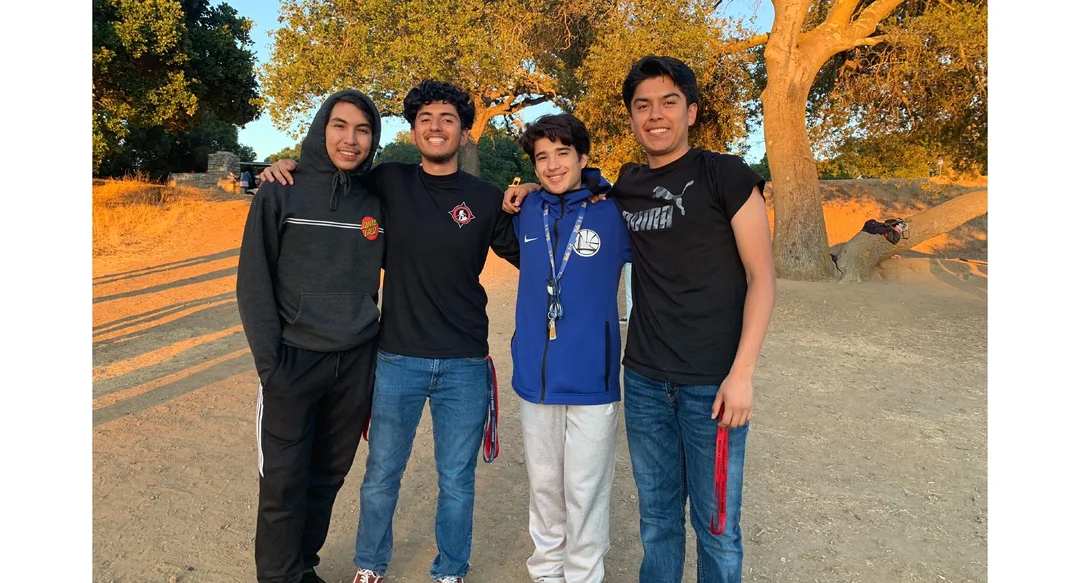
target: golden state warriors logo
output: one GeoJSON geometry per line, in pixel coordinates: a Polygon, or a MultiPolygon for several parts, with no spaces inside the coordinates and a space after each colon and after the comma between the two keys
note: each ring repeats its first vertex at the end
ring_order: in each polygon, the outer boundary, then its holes
{"type": "Polygon", "coordinates": [[[460,204],[453,208],[449,213],[453,220],[458,224],[459,228],[467,224],[473,220],[474,216],[470,208],[463,202],[460,204]]]}
{"type": "Polygon", "coordinates": [[[574,252],[580,256],[585,257],[590,257],[594,255],[599,251],[601,244],[601,240],[598,234],[594,231],[590,229],[582,229],[579,233],[574,243],[573,248],[574,252]]]}
{"type": "Polygon", "coordinates": [[[374,240],[377,238],[379,231],[379,226],[377,220],[369,216],[363,218],[360,224],[363,235],[369,240],[374,240]]]}

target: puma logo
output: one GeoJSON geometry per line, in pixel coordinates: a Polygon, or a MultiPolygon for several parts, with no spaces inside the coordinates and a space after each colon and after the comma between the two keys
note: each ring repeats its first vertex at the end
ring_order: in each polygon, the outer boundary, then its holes
{"type": "Polygon", "coordinates": [[[662,186],[659,186],[654,189],[654,198],[674,201],[676,207],[680,210],[682,215],[685,215],[685,209],[682,202],[682,198],[688,187],[694,184],[694,180],[690,180],[684,187],[682,191],[679,195],[675,195],[662,186]]]}

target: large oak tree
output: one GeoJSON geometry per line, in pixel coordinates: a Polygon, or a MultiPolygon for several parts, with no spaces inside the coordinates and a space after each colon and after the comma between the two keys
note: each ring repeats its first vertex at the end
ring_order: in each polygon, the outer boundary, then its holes
{"type": "Polygon", "coordinates": [[[251,157],[255,153],[237,144],[237,127],[258,118],[260,107],[249,34],[252,23],[226,4],[211,7],[208,0],[93,0],[93,165],[95,174],[119,175],[140,170],[160,177],[171,171],[205,170],[205,151],[227,148],[251,157]]]}

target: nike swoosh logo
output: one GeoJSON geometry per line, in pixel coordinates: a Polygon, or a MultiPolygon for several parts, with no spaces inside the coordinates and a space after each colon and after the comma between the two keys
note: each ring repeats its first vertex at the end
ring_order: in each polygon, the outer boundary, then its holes
{"type": "Polygon", "coordinates": [[[526,235],[524,239],[525,244],[526,243],[537,240],[537,238],[535,237],[531,239],[526,235]]]}

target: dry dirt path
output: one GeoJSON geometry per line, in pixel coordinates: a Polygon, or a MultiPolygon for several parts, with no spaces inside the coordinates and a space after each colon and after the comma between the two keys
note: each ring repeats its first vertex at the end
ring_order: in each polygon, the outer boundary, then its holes
{"type": "MultiPolygon", "coordinates": [[[[987,266],[920,258],[893,262],[886,271],[890,279],[858,285],[780,282],[778,304],[755,379],[757,409],[748,444],[743,517],[746,581],[799,582],[986,582],[986,498],[987,266]]],[[[254,582],[252,554],[257,480],[254,422],[256,381],[236,310],[234,287],[239,244],[247,201],[211,202],[205,218],[155,249],[94,259],[93,539],[95,582],[254,582]]],[[[527,492],[516,398],[509,387],[516,275],[513,269],[493,255],[482,278],[488,291],[492,351],[502,383],[501,454],[494,464],[479,463],[471,583],[527,582],[523,564],[532,549],[527,532],[527,492]]],[[[432,531],[436,493],[430,417],[425,413],[402,487],[390,581],[425,581],[435,549],[432,531]]],[[[635,492],[624,436],[620,436],[612,512],[612,546],[607,561],[609,583],[633,583],[641,554],[635,492]]],[[[364,443],[339,498],[319,574],[330,583],[351,581],[353,539],[366,447],[364,443]]],[[[694,581],[694,538],[690,535],[684,582],[694,581]]]]}

